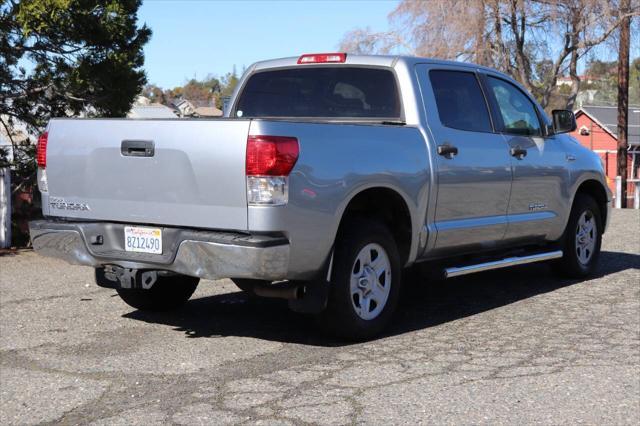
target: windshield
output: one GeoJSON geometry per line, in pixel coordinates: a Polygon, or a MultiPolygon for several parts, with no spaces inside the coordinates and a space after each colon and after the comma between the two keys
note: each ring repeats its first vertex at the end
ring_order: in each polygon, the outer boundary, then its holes
{"type": "Polygon", "coordinates": [[[235,116],[253,118],[268,117],[350,118],[379,118],[398,119],[402,116],[396,81],[393,73],[387,69],[339,66],[341,67],[305,67],[259,72],[250,77],[241,93],[235,111],[235,116]]]}

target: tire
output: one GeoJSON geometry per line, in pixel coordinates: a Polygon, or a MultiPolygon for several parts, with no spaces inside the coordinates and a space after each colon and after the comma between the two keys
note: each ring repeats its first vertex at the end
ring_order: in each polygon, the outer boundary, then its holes
{"type": "Polygon", "coordinates": [[[594,272],[598,262],[601,246],[603,224],[599,207],[593,198],[585,194],[576,194],[576,196],[561,243],[564,256],[553,264],[555,272],[562,276],[572,278],[581,278],[589,276],[594,272]]]}
{"type": "Polygon", "coordinates": [[[134,308],[144,311],[166,311],[178,308],[184,304],[189,299],[196,289],[200,279],[188,276],[180,275],[159,277],[156,282],[150,289],[117,289],[117,293],[125,303],[134,308]]]}
{"type": "Polygon", "coordinates": [[[317,324],[327,333],[333,336],[350,340],[366,340],[378,335],[390,322],[397,306],[401,288],[402,270],[397,246],[391,233],[382,223],[365,219],[348,222],[336,242],[327,308],[316,317],[317,324]]]}
{"type": "Polygon", "coordinates": [[[231,281],[241,290],[246,293],[250,295],[255,295],[254,288],[259,285],[266,285],[270,284],[270,281],[250,279],[246,279],[232,278],[231,281]]]}

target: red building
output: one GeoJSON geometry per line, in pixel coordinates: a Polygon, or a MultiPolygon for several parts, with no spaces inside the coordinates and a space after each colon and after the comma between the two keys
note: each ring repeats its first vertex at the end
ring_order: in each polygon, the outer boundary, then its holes
{"type": "MultiPolygon", "coordinates": [[[[576,111],[577,130],[571,134],[584,146],[598,153],[604,164],[610,188],[615,195],[615,180],[617,168],[617,107],[595,106],[584,106],[576,111]]],[[[628,138],[629,148],[627,159],[628,180],[640,178],[640,107],[629,107],[629,117],[628,138]]],[[[627,207],[633,207],[635,183],[629,181],[627,189],[627,207]]]]}

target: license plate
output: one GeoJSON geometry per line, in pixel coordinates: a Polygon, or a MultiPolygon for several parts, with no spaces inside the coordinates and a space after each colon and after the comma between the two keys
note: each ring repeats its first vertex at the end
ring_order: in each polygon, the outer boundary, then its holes
{"type": "Polygon", "coordinates": [[[158,228],[153,228],[130,226],[126,226],[124,229],[125,243],[125,251],[157,254],[162,254],[162,230],[158,228]]]}

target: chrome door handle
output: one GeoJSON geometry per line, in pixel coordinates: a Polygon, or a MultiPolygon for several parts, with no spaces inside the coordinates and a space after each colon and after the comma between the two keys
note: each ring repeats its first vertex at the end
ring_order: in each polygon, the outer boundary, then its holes
{"type": "Polygon", "coordinates": [[[454,156],[458,154],[458,148],[447,143],[445,143],[445,144],[437,146],[437,154],[443,156],[448,159],[452,159],[454,156]]]}
{"type": "Polygon", "coordinates": [[[517,159],[522,160],[527,154],[527,150],[518,146],[510,148],[510,155],[517,158],[517,159]]]}

